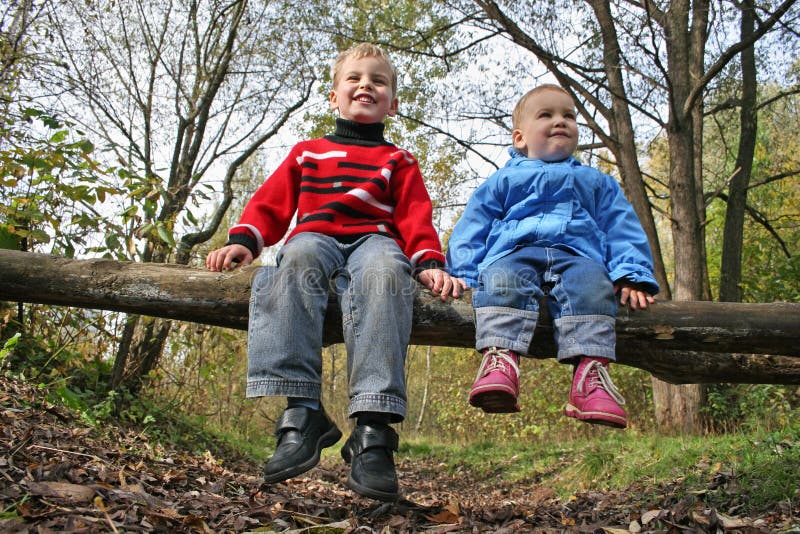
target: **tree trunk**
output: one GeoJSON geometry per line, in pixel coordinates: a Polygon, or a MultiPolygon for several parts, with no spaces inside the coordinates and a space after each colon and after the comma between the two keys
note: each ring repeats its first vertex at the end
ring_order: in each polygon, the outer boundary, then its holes
{"type": "Polygon", "coordinates": [[[648,239],[654,261],[654,275],[660,287],[660,299],[671,299],[671,294],[656,225],[638,158],[638,149],[627,97],[619,43],[615,28],[614,18],[608,0],[587,0],[594,12],[599,24],[603,42],[603,64],[608,81],[608,87],[611,100],[611,112],[607,117],[611,135],[603,137],[608,147],[614,155],[622,180],[626,196],[633,206],[648,239]]]}
{"type": "Polygon", "coordinates": [[[426,366],[425,383],[420,410],[415,427],[416,432],[420,431],[424,416],[426,411],[430,380],[431,370],[431,354],[432,348],[429,344],[426,348],[426,366]]]}
{"type": "MultiPolygon", "coordinates": [[[[703,299],[705,264],[702,228],[698,207],[698,178],[695,172],[695,157],[694,106],[689,101],[693,86],[698,76],[696,60],[705,41],[701,31],[707,12],[691,13],[689,0],[673,0],[664,20],[668,67],[671,89],[668,128],[668,138],[670,162],[669,183],[675,270],[673,298],[679,301],[694,301],[703,299]]],[[[699,433],[702,429],[700,410],[705,401],[703,385],[677,386],[656,383],[653,390],[657,424],[663,429],[699,433]]]]}
{"type": "Polygon", "coordinates": [[[110,389],[114,390],[118,389],[122,386],[127,364],[128,355],[130,352],[135,330],[139,319],[138,315],[129,314],[126,319],[121,338],[117,349],[117,353],[115,358],[109,385],[110,389]]]}
{"type": "Polygon", "coordinates": [[[699,408],[706,403],[705,387],[703,384],[675,385],[658,380],[653,380],[653,397],[659,399],[658,410],[659,421],[661,428],[674,433],[695,433],[704,426],[699,408]]]}
{"type": "MultiPolygon", "coordinates": [[[[754,47],[750,46],[741,51],[742,79],[742,94],[740,114],[740,129],[739,144],[735,169],[736,173],[730,183],[724,230],[720,279],[719,300],[727,302],[741,302],[742,294],[740,286],[742,271],[743,228],[747,198],[747,192],[751,177],[757,129],[757,114],[756,110],[757,90],[756,68],[754,47]]],[[[741,40],[747,41],[754,31],[755,19],[752,3],[746,2],[742,5],[741,40]]]]}
{"type": "MultiPolygon", "coordinates": [[[[660,301],[643,312],[620,308],[616,322],[618,362],[646,370],[662,379],[676,384],[728,382],[800,384],[800,304],[788,303],[760,304],[660,301]]],[[[248,267],[228,273],[219,273],[173,264],[141,264],[108,260],[78,260],[0,249],[0,300],[74,306],[127,312],[243,329],[247,328],[251,279],[259,267],[248,267]]],[[[469,290],[462,299],[444,302],[420,286],[415,297],[411,343],[418,345],[434,345],[473,348],[475,339],[475,325],[469,290]]],[[[556,353],[551,321],[544,308],[529,352],[540,358],[554,357],[556,353]]],[[[331,298],[322,336],[327,344],[340,343],[342,339],[341,314],[336,299],[331,298]]],[[[163,334],[155,324],[151,329],[155,337],[163,334]]]]}

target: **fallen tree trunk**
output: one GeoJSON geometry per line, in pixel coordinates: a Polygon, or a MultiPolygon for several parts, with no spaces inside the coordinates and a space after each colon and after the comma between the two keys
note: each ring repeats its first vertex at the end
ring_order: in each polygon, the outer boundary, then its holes
{"type": "MultiPolygon", "coordinates": [[[[646,370],[662,380],[673,383],[715,383],[719,382],[800,384],[800,303],[745,304],[733,303],[660,301],[645,311],[620,310],[617,320],[617,353],[619,362],[646,370]]],[[[42,254],[0,250],[0,300],[120,311],[246,330],[251,280],[258,267],[251,266],[226,273],[213,273],[203,269],[167,264],[143,264],[100,259],[75,260],[42,254]]],[[[412,344],[463,347],[473,347],[475,331],[469,292],[461,299],[444,303],[421,287],[415,298],[412,344]]],[[[530,351],[535,358],[555,357],[551,320],[545,315],[537,328],[530,351]]],[[[337,302],[332,298],[326,320],[324,337],[327,343],[341,342],[341,320],[337,302]]]]}

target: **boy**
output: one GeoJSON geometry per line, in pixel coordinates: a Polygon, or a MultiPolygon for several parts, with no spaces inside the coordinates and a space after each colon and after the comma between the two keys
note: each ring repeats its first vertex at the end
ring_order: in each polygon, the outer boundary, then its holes
{"type": "Polygon", "coordinates": [[[415,158],[383,139],[384,119],[397,111],[397,73],[382,49],[365,42],[339,55],[333,66],[333,87],[329,97],[331,110],[338,110],[335,133],[319,139],[301,141],[246,205],[239,223],[230,229],[227,245],[208,254],[205,265],[213,272],[251,263],[264,248],[281,240],[297,211],[296,225],[277,256],[277,271],[262,270],[254,277],[249,317],[247,397],[286,396],[288,404],[276,426],[277,448],[264,469],[266,483],[277,483],[307,471],[318,464],[321,450],[336,443],[342,434],[326,414],[320,402],[322,332],[329,291],[334,291],[342,308],[350,395],[349,416],[356,419],[356,426],[340,453],[352,465],[347,486],[364,496],[389,502],[398,499],[398,485],[393,459],[399,436],[389,424],[403,421],[406,411],[404,361],[410,334],[414,288],[413,276],[445,301],[449,295],[458,298],[463,282],[454,280],[443,270],[444,258],[432,220],[432,206],[415,158]]]}
{"type": "Polygon", "coordinates": [[[620,291],[620,304],[630,303],[631,308],[646,308],[658,290],[648,243],[640,223],[618,184],[611,177],[580,163],[571,155],[577,148],[578,137],[575,106],[570,94],[557,85],[543,85],[527,93],[514,108],[511,159],[475,190],[450,238],[447,258],[453,276],[462,277],[474,290],[473,300],[476,316],[476,347],[484,357],[469,396],[470,404],[491,413],[519,412],[519,356],[527,353],[537,323],[540,298],[545,298],[553,320],[559,362],[576,364],[566,415],[587,422],[623,428],[627,425],[624,401],[608,375],[609,362],[615,361],[615,292],[620,291]]]}

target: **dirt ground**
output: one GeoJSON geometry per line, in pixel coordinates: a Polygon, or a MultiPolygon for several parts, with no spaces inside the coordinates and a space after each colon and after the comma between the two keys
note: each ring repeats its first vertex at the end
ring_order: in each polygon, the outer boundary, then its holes
{"type": "Polygon", "coordinates": [[[741,503],[732,502],[726,509],[712,509],[703,502],[704,493],[722,484],[736,484],[732,474],[715,478],[707,488],[684,488],[679,485],[627,488],[623,491],[578,493],[568,500],[557,499],[553,491],[534,480],[506,482],[496,474],[479,477],[464,468],[451,473],[433,459],[397,457],[403,499],[391,505],[359,497],[344,486],[347,472],[342,462],[329,458],[302,477],[272,486],[260,486],[260,467],[244,459],[216,458],[209,453],[199,456],[159,446],[140,433],[118,428],[92,429],[67,409],[52,405],[28,385],[0,376],[0,533],[103,532],[226,533],[255,532],[332,533],[457,532],[581,532],[585,533],[664,532],[800,532],[800,509],[797,502],[779,503],[758,517],[740,516],[741,503]]]}

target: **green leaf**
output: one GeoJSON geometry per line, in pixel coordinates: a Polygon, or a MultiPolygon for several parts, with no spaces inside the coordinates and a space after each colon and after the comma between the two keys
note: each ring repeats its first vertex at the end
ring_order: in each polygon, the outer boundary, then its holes
{"type": "Polygon", "coordinates": [[[175,246],[175,242],[172,234],[161,222],[157,226],[157,230],[158,234],[161,238],[163,240],[171,246],[175,246]]]}
{"type": "Polygon", "coordinates": [[[136,236],[139,238],[143,238],[147,236],[152,230],[155,224],[151,223],[147,223],[142,226],[136,231],[136,236]]]}
{"type": "Polygon", "coordinates": [[[8,228],[8,226],[4,225],[0,227],[0,249],[19,250],[20,246],[20,238],[8,228]]]}
{"type": "Polygon", "coordinates": [[[50,243],[50,237],[47,233],[42,230],[38,229],[34,229],[30,234],[33,239],[41,243],[50,243]]]}
{"type": "Polygon", "coordinates": [[[67,137],[69,133],[68,130],[61,130],[56,132],[52,137],[51,135],[50,142],[53,143],[62,143],[67,137]]]}
{"type": "Polygon", "coordinates": [[[56,393],[65,405],[73,410],[81,412],[85,411],[87,407],[83,400],[74,392],[66,386],[61,386],[56,389],[56,393]]]}
{"type": "Polygon", "coordinates": [[[14,336],[7,340],[0,351],[0,361],[2,361],[13,349],[17,344],[21,336],[21,333],[16,333],[14,336]]]}
{"type": "Polygon", "coordinates": [[[84,139],[79,142],[79,146],[83,153],[88,154],[93,152],[95,148],[94,144],[90,141],[84,139]]]}

